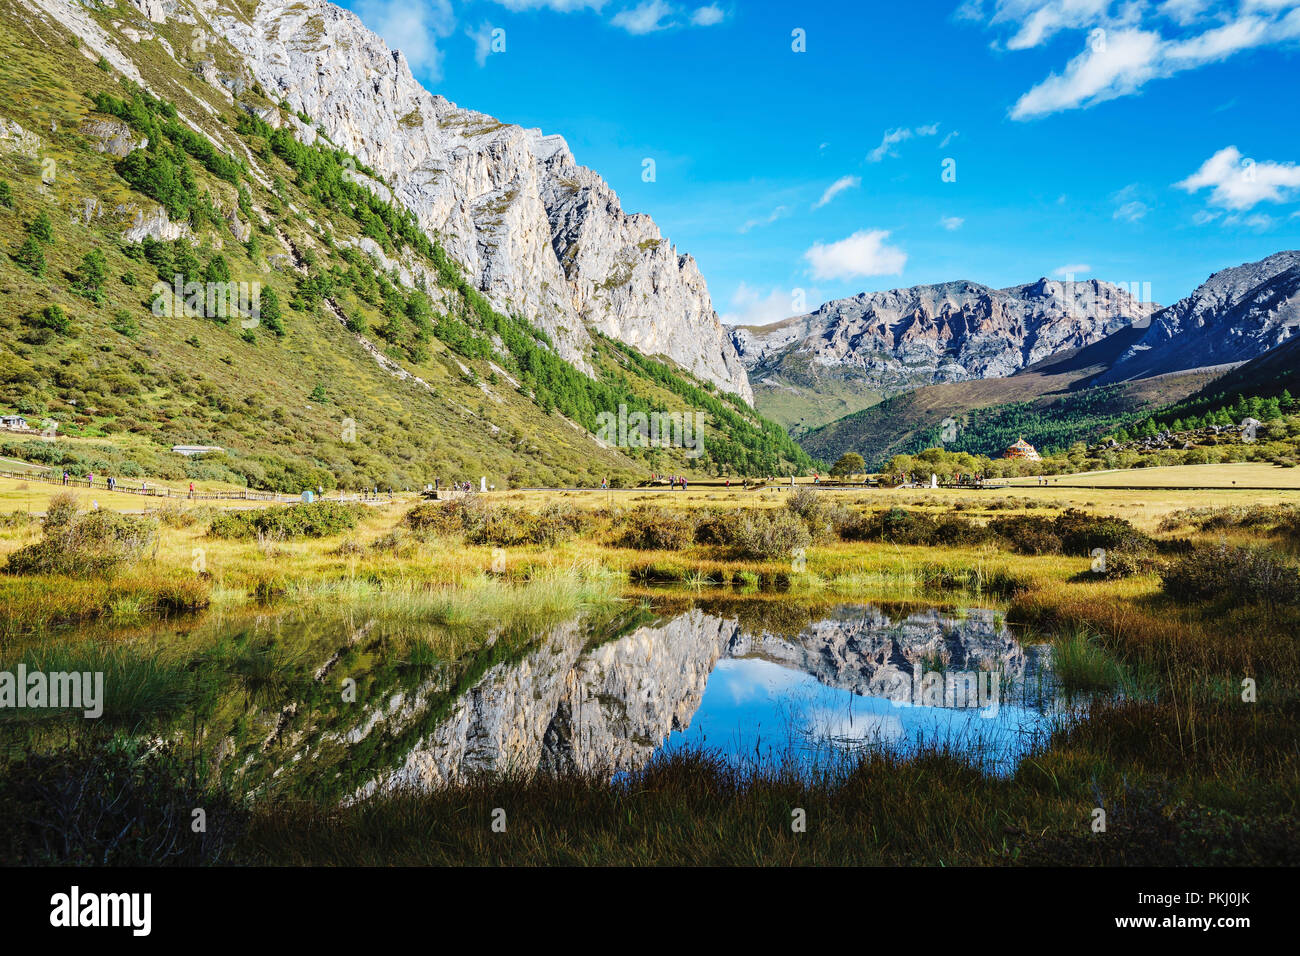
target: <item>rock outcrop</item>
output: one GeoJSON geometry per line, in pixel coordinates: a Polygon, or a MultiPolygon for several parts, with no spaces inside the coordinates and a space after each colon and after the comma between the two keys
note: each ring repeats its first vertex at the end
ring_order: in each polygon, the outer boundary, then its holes
{"type": "Polygon", "coordinates": [[[1044,278],[1033,283],[1000,290],[965,281],[882,291],[828,302],[814,312],[767,326],[736,327],[731,337],[755,385],[805,379],[809,368],[838,371],[886,394],[924,385],[1008,376],[1060,351],[1088,346],[1129,325],[1144,322],[1155,308],[1116,286],[1096,280],[1061,282],[1044,278]]]}
{"type": "Polygon", "coordinates": [[[1190,295],[1154,315],[1149,328],[1116,362],[1101,378],[1101,382],[1125,381],[1189,369],[1247,362],[1288,341],[1300,330],[1300,251],[1282,251],[1259,261],[1217,271],[1190,295]]]}
{"type": "Polygon", "coordinates": [[[691,256],[678,253],[648,216],[625,214],[614,191],[595,173],[576,163],[563,138],[507,124],[429,93],[415,79],[402,53],[391,49],[353,14],[321,0],[263,0],[247,20],[218,8],[209,13],[211,22],[240,55],[267,94],[312,118],[316,132],[378,172],[429,234],[435,234],[497,308],[523,315],[548,332],[564,357],[586,368],[592,329],[681,366],[702,379],[752,402],[747,376],[715,312],[704,280],[691,256]]]}

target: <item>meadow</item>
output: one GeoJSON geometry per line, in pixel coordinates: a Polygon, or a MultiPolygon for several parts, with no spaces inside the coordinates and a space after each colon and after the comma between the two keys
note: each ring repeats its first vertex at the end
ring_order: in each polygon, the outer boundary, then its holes
{"type": "MultiPolygon", "coordinates": [[[[72,735],[68,723],[5,722],[7,774],[0,805],[26,813],[91,770],[110,779],[140,815],[170,833],[176,808],[202,798],[216,824],[200,847],[176,838],[173,855],[87,830],[80,844],[52,846],[39,828],[17,828],[4,851],[10,861],[357,863],[686,863],[1079,864],[1296,862],[1300,656],[1300,492],[1198,487],[1152,492],[1031,486],[992,490],[727,488],[509,491],[432,504],[407,495],[373,506],[331,503],[312,511],[176,501],[146,512],[137,496],[95,494],[101,508],[140,512],[134,553],[105,574],[66,564],[53,571],[12,573],[56,536],[39,514],[74,511],[64,528],[88,519],[88,495],[61,500],[62,488],[1,479],[0,563],[0,649],[5,661],[91,660],[135,690],[110,707],[112,719],[72,735]],[[350,803],[339,798],[407,744],[376,750],[323,749],[326,772],[299,786],[276,769],[288,756],[258,741],[330,739],[333,716],[311,678],[336,660],[370,675],[361,692],[380,693],[390,669],[448,667],[455,675],[448,707],[487,670],[535,645],[536,635],[576,617],[609,623],[725,599],[730,613],[807,622],[838,601],[991,609],[1053,648],[1062,682],[1092,692],[1086,719],[1059,730],[1006,777],[988,776],[942,744],[908,756],[882,749],[814,780],[779,768],[735,767],[708,752],[672,754],[614,782],[598,771],[538,773],[523,769],[350,803]],[[254,756],[235,778],[211,754],[219,739],[254,756]],[[791,807],[803,808],[813,824],[800,834],[789,828],[791,807]],[[1103,834],[1089,828],[1093,808],[1106,806],[1110,824],[1103,834]],[[509,811],[508,836],[491,831],[493,809],[509,811]],[[310,718],[283,706],[286,696],[310,702],[310,718]],[[339,643],[377,620],[378,637],[339,643]]],[[[120,809],[101,808],[106,833],[120,809]]]]}

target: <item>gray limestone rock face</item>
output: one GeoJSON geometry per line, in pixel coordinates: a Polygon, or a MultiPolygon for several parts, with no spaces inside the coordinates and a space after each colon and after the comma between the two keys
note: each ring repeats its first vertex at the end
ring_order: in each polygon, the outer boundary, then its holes
{"type": "Polygon", "coordinates": [[[1100,380],[1121,381],[1188,369],[1246,362],[1290,340],[1300,328],[1300,251],[1282,251],[1264,259],[1216,272],[1190,295],[1154,315],[1149,328],[1100,380]]]}
{"type": "Polygon", "coordinates": [[[549,333],[563,357],[587,369],[593,330],[675,363],[721,389],[753,401],[746,374],[712,306],[707,286],[692,258],[677,251],[648,216],[625,214],[614,191],[594,172],[576,163],[563,138],[501,122],[429,93],[414,78],[403,54],[388,47],[352,13],[319,0],[264,0],[247,20],[214,7],[209,19],[242,56],[252,75],[273,99],[283,99],[313,119],[314,127],[301,130],[304,140],[320,133],[379,173],[399,202],[414,211],[422,228],[440,242],[497,308],[524,316],[549,333]]]}
{"type": "Polygon", "coordinates": [[[1058,352],[1090,345],[1127,326],[1144,322],[1156,308],[1117,286],[1094,280],[1063,282],[1045,279],[1004,290],[962,281],[869,293],[825,303],[816,311],[767,326],[736,327],[730,334],[742,361],[757,381],[768,375],[779,377],[784,366],[794,363],[854,371],[858,378],[887,392],[931,384],[1008,376],[1058,352]]]}

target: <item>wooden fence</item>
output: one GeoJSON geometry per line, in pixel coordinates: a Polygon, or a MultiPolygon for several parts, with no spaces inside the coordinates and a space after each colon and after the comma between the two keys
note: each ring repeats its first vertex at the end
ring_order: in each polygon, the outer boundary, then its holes
{"type": "Polygon", "coordinates": [[[198,500],[242,500],[287,503],[299,501],[299,497],[244,489],[229,491],[208,491],[197,489],[192,493],[187,489],[177,489],[148,482],[116,481],[111,489],[108,479],[97,477],[92,481],[84,477],[68,477],[65,482],[61,473],[54,470],[43,470],[24,472],[0,470],[0,477],[64,486],[72,490],[97,490],[171,499],[198,500]]]}

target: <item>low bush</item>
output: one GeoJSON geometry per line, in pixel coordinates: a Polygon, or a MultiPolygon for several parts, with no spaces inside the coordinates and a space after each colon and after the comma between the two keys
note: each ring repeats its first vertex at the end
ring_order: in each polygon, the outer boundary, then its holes
{"type": "Polygon", "coordinates": [[[1152,540],[1125,520],[1117,517],[1093,515],[1073,508],[1064,512],[1053,521],[1053,530],[1060,539],[1063,553],[1076,556],[1085,556],[1099,548],[1108,552],[1122,550],[1137,553],[1148,551],[1152,548],[1152,540]]]}
{"type": "Polygon", "coordinates": [[[821,495],[807,486],[801,486],[786,500],[786,508],[802,520],[814,541],[824,541],[835,537],[837,526],[846,519],[848,512],[842,506],[826,504],[821,495]]]}
{"type": "Polygon", "coordinates": [[[844,540],[857,541],[881,541],[898,544],[964,546],[981,544],[991,538],[992,534],[987,528],[957,514],[936,517],[923,512],[910,511],[900,508],[893,508],[886,511],[857,515],[851,513],[837,524],[837,531],[844,540]]]}
{"type": "Polygon", "coordinates": [[[43,539],[10,554],[4,569],[8,574],[62,574],[75,577],[111,577],[124,567],[139,562],[157,541],[157,523],[151,519],[98,509],[82,515],[77,514],[75,500],[69,495],[59,495],[52,500],[43,523],[43,539]]]}
{"type": "Polygon", "coordinates": [[[441,537],[462,537],[467,543],[503,547],[529,545],[553,546],[592,529],[600,521],[594,513],[562,504],[554,504],[538,512],[507,506],[494,506],[471,498],[443,503],[429,503],[420,505],[407,512],[403,519],[404,525],[422,539],[441,537]]]}
{"type": "Polygon", "coordinates": [[[285,539],[327,537],[355,529],[362,511],[361,507],[334,502],[319,501],[311,503],[244,511],[227,511],[217,515],[210,524],[208,534],[213,537],[228,539],[243,539],[261,536],[285,539]]]}
{"type": "Polygon", "coordinates": [[[1171,562],[1161,574],[1162,587],[1166,594],[1180,600],[1215,600],[1232,599],[1272,605],[1300,603],[1300,571],[1283,557],[1269,550],[1221,546],[1216,548],[1199,548],[1171,562]]]}
{"type": "Polygon", "coordinates": [[[762,560],[791,557],[796,551],[811,545],[812,537],[808,527],[798,515],[791,511],[778,509],[746,513],[735,523],[730,544],[739,557],[762,560]]]}
{"type": "Polygon", "coordinates": [[[621,520],[616,542],[619,546],[639,550],[683,550],[695,542],[698,516],[684,512],[668,510],[641,505],[625,514],[621,520]]]}

